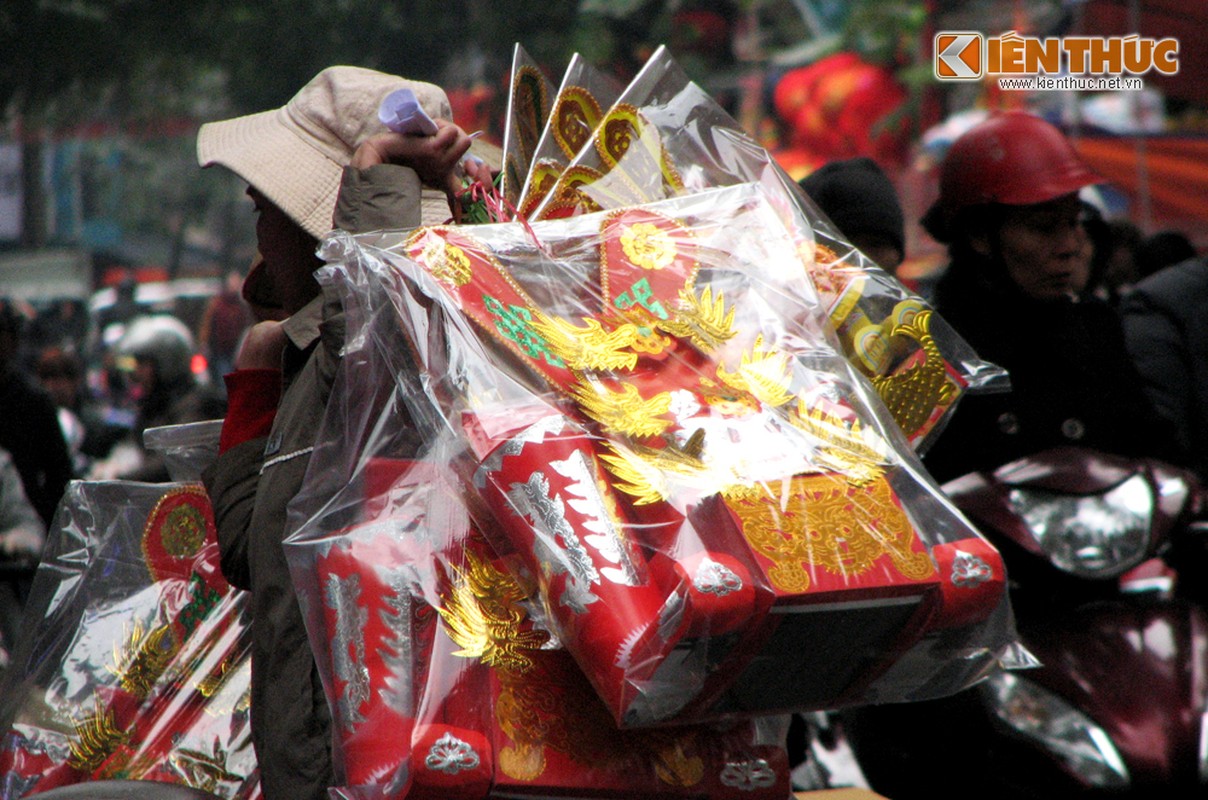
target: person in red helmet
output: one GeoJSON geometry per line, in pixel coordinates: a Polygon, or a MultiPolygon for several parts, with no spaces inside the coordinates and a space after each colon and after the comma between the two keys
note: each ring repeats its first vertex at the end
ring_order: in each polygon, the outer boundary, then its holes
{"type": "Polygon", "coordinates": [[[1020,111],[993,115],[954,141],[941,166],[939,199],[923,218],[923,226],[949,249],[950,264],[936,286],[933,302],[938,312],[970,343],[980,356],[1008,370],[1011,387],[1007,392],[966,397],[923,462],[940,483],[972,471],[992,469],[1017,458],[1060,445],[1078,445],[1129,456],[1149,456],[1184,463],[1171,430],[1155,416],[1125,347],[1121,323],[1112,307],[1083,293],[1089,278],[1092,245],[1084,228],[1079,189],[1101,182],[1059,130],[1041,118],[1020,111]]]}

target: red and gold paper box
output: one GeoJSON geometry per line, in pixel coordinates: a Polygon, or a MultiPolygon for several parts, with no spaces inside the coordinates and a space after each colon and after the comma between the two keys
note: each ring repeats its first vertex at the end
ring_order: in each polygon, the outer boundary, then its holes
{"type": "Polygon", "coordinates": [[[559,650],[533,652],[531,666],[523,672],[492,669],[492,695],[494,699],[493,739],[498,761],[492,797],[605,797],[648,798],[737,796],[782,799],[788,792],[789,765],[783,743],[773,738],[784,731],[772,723],[767,741],[760,745],[759,721],[747,719],[724,726],[695,725],[644,729],[619,729],[568,653],[559,650]]]}
{"type": "Polygon", "coordinates": [[[338,792],[345,797],[434,798],[537,797],[716,797],[738,787],[745,796],[779,798],[787,794],[786,718],[640,731],[621,731],[572,658],[532,618],[535,596],[516,579],[517,571],[474,531],[437,465],[371,457],[363,471],[363,521],[330,534],[292,539],[288,547],[295,572],[306,563],[318,579],[300,583],[306,607],[323,606],[318,636],[331,652],[322,663],[336,730],[335,744],[344,772],[338,792]]]}

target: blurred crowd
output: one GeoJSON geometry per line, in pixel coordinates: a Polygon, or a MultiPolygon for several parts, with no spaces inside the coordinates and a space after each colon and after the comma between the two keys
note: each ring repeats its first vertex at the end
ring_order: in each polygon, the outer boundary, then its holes
{"type": "Polygon", "coordinates": [[[23,523],[18,534],[6,528],[0,535],[0,545],[7,556],[35,558],[41,545],[41,532],[51,525],[55,509],[69,479],[127,479],[157,482],[169,479],[160,456],[143,445],[143,432],[149,428],[223,417],[226,405],[221,375],[229,370],[240,339],[252,318],[239,294],[240,276],[234,274],[218,293],[206,300],[200,322],[189,326],[180,314],[138,300],[136,282],[126,279],[117,288],[114,302],[94,312],[84,300],[62,299],[35,304],[9,297],[0,298],[0,462],[5,468],[5,519],[21,516],[10,511],[24,499],[35,512],[36,524],[23,523]]]}

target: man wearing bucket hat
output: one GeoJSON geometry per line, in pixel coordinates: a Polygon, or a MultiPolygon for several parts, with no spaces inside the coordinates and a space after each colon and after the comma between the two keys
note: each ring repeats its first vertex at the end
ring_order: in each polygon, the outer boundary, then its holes
{"type": "Polygon", "coordinates": [[[454,188],[454,171],[471,144],[468,135],[450,122],[448,100],[440,88],[361,68],[341,66],[324,69],[280,109],[201,126],[197,147],[200,165],[223,165],[245,180],[256,209],[259,258],[244,283],[243,296],[269,318],[252,327],[236,360],[236,371],[226,376],[229,404],[215,464],[203,476],[215,510],[223,572],[231,583],[252,593],[252,730],[264,795],[269,800],[323,799],[333,778],[329,748],[330,717],[282,547],[288,502],[299,492],[343,346],[343,317],[337,297],[325,296],[315,278],[317,241],[334,226],[353,232],[442,222],[450,215],[445,193],[454,188]],[[435,134],[407,135],[388,131],[377,115],[383,99],[400,88],[410,88],[428,116],[436,120],[435,134]]]}
{"type": "Polygon", "coordinates": [[[935,308],[984,358],[1005,368],[1010,376],[1010,392],[967,396],[923,462],[941,483],[974,470],[993,469],[1009,461],[1052,447],[1075,444],[1117,454],[1179,460],[1170,431],[1158,424],[1141,390],[1135,367],[1126,354],[1120,321],[1111,307],[1085,295],[1090,267],[1090,243],[1084,227],[1079,189],[1101,182],[1057,127],[1024,111],[994,114],[955,140],[940,167],[940,197],[922,221],[934,238],[949,245],[950,264],[935,287],[935,308]]]}

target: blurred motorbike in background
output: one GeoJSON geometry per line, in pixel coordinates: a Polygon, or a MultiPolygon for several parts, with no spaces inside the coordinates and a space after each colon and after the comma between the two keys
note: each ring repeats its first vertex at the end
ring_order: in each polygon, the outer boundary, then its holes
{"type": "Polygon", "coordinates": [[[1119,458],[1080,448],[1058,448],[1007,464],[992,473],[971,473],[942,487],[958,508],[998,547],[1006,563],[1019,635],[1043,666],[1032,670],[1001,672],[972,689],[942,700],[852,710],[844,720],[861,767],[873,789],[891,798],[934,797],[942,785],[983,798],[1049,798],[1094,795],[1153,797],[1203,796],[1208,785],[1208,616],[1199,597],[1208,525],[1196,521],[1202,505],[1201,490],[1192,474],[1153,460],[1119,458]]]}

